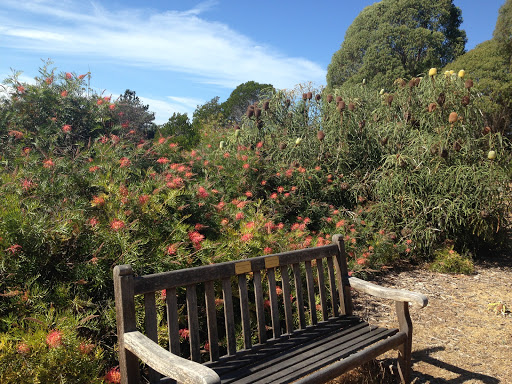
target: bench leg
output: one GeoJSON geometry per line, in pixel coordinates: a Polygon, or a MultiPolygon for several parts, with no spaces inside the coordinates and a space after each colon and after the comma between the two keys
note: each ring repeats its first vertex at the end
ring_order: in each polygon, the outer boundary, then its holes
{"type": "Polygon", "coordinates": [[[396,311],[398,319],[400,331],[407,333],[407,341],[398,348],[399,353],[398,360],[398,371],[402,384],[409,384],[411,380],[411,363],[412,341],[412,324],[409,312],[409,303],[397,301],[396,304],[396,311]]]}

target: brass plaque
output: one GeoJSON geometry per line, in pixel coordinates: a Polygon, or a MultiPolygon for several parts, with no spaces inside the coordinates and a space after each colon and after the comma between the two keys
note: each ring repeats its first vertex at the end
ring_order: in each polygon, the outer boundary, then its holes
{"type": "Polygon", "coordinates": [[[265,259],[265,267],[266,269],[278,267],[279,265],[279,256],[271,256],[266,258],[265,259]]]}
{"type": "Polygon", "coordinates": [[[251,272],[251,262],[249,261],[242,261],[244,262],[239,262],[235,264],[235,272],[237,275],[251,272]]]}

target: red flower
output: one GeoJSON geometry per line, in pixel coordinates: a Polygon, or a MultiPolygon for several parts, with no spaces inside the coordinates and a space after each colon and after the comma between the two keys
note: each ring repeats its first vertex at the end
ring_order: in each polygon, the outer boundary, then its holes
{"type": "Polygon", "coordinates": [[[116,106],[115,104],[110,104],[109,107],[110,110],[114,110],[116,106]]]}
{"type": "Polygon", "coordinates": [[[143,195],[139,196],[139,204],[143,205],[147,203],[149,201],[150,197],[149,195],[143,195]]]}
{"type": "Polygon", "coordinates": [[[227,152],[225,153],[224,153],[223,157],[225,158],[229,158],[230,156],[231,155],[227,152]]]}
{"type": "Polygon", "coordinates": [[[81,342],[78,347],[80,353],[84,354],[85,355],[89,354],[93,349],[94,348],[94,344],[87,344],[83,342],[81,342]]]}
{"type": "Polygon", "coordinates": [[[128,167],[131,163],[131,162],[127,157],[123,157],[119,160],[120,164],[120,167],[128,167]]]}
{"type": "Polygon", "coordinates": [[[45,82],[49,85],[53,83],[53,76],[51,77],[49,77],[45,79],[45,82]]]}
{"type": "Polygon", "coordinates": [[[88,75],[86,74],[82,74],[81,76],[80,74],[78,78],[81,79],[82,79],[86,76],[88,75]]]}
{"type": "Polygon", "coordinates": [[[49,159],[43,162],[43,167],[46,168],[50,168],[54,166],[54,163],[52,159],[49,159]]]}
{"type": "Polygon", "coordinates": [[[104,101],[104,100],[100,98],[100,99],[97,100],[97,105],[102,105],[104,101]]]}
{"type": "Polygon", "coordinates": [[[242,212],[238,212],[235,217],[237,219],[235,220],[240,220],[244,218],[244,213],[242,212]]]}
{"type": "Polygon", "coordinates": [[[96,218],[94,217],[90,219],[89,218],[88,224],[92,227],[94,228],[99,222],[100,221],[96,218]]]}
{"type": "Polygon", "coordinates": [[[8,135],[15,138],[16,139],[20,139],[24,136],[23,132],[14,130],[9,130],[8,133],[8,135]]]}
{"type": "Polygon", "coordinates": [[[201,242],[205,239],[204,235],[203,235],[196,231],[194,231],[188,233],[189,238],[193,245],[196,250],[202,249],[201,248],[201,242]]]}
{"type": "Polygon", "coordinates": [[[49,333],[46,338],[46,342],[47,344],[50,348],[54,348],[58,347],[62,345],[62,339],[63,335],[61,331],[54,330],[49,333]]]}
{"type": "Polygon", "coordinates": [[[67,124],[62,127],[62,131],[68,133],[71,131],[71,125],[67,124]]]}
{"type": "Polygon", "coordinates": [[[276,293],[277,295],[281,295],[283,292],[281,288],[282,287],[276,286],[276,293]]]}
{"type": "Polygon", "coordinates": [[[249,169],[250,167],[251,166],[247,163],[243,164],[243,166],[244,169],[249,169]]]}
{"type": "Polygon", "coordinates": [[[157,163],[161,164],[165,164],[169,162],[170,160],[168,158],[162,157],[158,159],[157,162],[157,163]]]}
{"type": "Polygon", "coordinates": [[[22,342],[18,344],[16,349],[18,353],[22,355],[26,355],[26,354],[30,353],[30,348],[27,344],[22,342]]]}
{"type": "Polygon", "coordinates": [[[205,188],[201,186],[200,186],[198,190],[198,192],[197,196],[201,198],[207,198],[209,195],[205,188]]]}
{"type": "Polygon", "coordinates": [[[209,342],[207,342],[209,341],[205,342],[204,346],[204,350],[208,352],[209,352],[210,348],[209,342]]]}
{"type": "Polygon", "coordinates": [[[177,253],[178,245],[176,242],[175,244],[171,244],[171,245],[167,247],[167,254],[173,256],[171,255],[175,255],[177,253]]]}
{"type": "Polygon", "coordinates": [[[112,228],[115,232],[116,231],[123,229],[125,227],[125,223],[121,220],[118,219],[114,219],[110,224],[111,230],[112,228]]]}
{"type": "Polygon", "coordinates": [[[250,198],[254,196],[253,195],[251,191],[247,191],[246,190],[245,195],[250,198]]]}
{"type": "Polygon", "coordinates": [[[96,165],[95,166],[91,166],[89,169],[89,173],[90,171],[91,173],[97,171],[100,167],[96,165]]]}
{"type": "Polygon", "coordinates": [[[189,330],[186,328],[182,328],[184,329],[179,329],[179,333],[180,337],[185,338],[183,339],[188,339],[190,334],[189,330]]]}
{"type": "Polygon", "coordinates": [[[249,233],[248,234],[244,234],[241,238],[242,243],[243,242],[247,242],[249,241],[253,238],[253,234],[249,233]]]}
{"type": "Polygon", "coordinates": [[[277,188],[277,190],[279,193],[283,193],[284,191],[284,187],[281,186],[277,188]]]}
{"type": "Polygon", "coordinates": [[[66,72],[65,77],[66,75],[66,79],[71,79],[72,78],[72,74],[70,72],[66,72]]]}
{"type": "Polygon", "coordinates": [[[64,90],[60,93],[61,97],[67,97],[68,93],[68,91],[66,90],[64,90]]]}
{"type": "Polygon", "coordinates": [[[107,372],[104,378],[104,379],[107,383],[116,384],[121,383],[121,377],[119,369],[119,367],[113,367],[107,372]]]}
{"type": "Polygon", "coordinates": [[[257,143],[256,148],[262,148],[263,146],[263,141],[262,143],[261,141],[257,143]]]}
{"type": "Polygon", "coordinates": [[[100,206],[104,204],[105,203],[105,199],[103,197],[99,196],[93,196],[91,204],[93,207],[96,206],[100,206]]]}
{"type": "Polygon", "coordinates": [[[18,92],[23,93],[25,92],[25,88],[23,86],[19,85],[17,88],[18,92]]]}

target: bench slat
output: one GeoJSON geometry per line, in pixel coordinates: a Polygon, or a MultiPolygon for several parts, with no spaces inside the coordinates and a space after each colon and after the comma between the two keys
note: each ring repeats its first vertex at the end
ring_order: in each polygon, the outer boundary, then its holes
{"type": "Polygon", "coordinates": [[[249,311],[248,292],[246,274],[238,275],[238,279],[240,299],[240,304],[242,323],[242,327],[244,343],[244,348],[247,349],[251,348],[252,344],[251,337],[250,316],[249,311]]]}
{"type": "Polygon", "coordinates": [[[318,275],[317,274],[318,280],[319,290],[322,312],[322,318],[325,322],[328,318],[328,315],[327,302],[325,286],[325,277],[324,273],[323,263],[322,259],[317,259],[316,262],[317,269],[318,275]]]}
{"type": "Polygon", "coordinates": [[[293,264],[292,266],[294,274],[295,292],[296,300],[296,304],[299,317],[299,327],[303,330],[306,326],[303,297],[302,288],[302,280],[301,275],[300,268],[299,264],[293,264]]]}
{"type": "Polygon", "coordinates": [[[325,260],[327,260],[328,271],[329,275],[329,284],[332,304],[333,308],[332,309],[334,318],[335,317],[339,316],[338,304],[338,295],[336,287],[336,281],[334,268],[333,261],[332,257],[329,257],[325,260]]]}
{"type": "Polygon", "coordinates": [[[216,306],[215,300],[214,281],[205,282],[205,296],[207,317],[208,337],[210,361],[215,361],[219,359],[219,346],[217,325],[216,306]]]}
{"type": "MultiPolygon", "coordinates": [[[[146,336],[153,341],[158,344],[158,338],[157,319],[156,306],[155,293],[144,293],[144,300],[145,322],[146,336]]],[[[151,368],[149,368],[149,376],[150,382],[155,382],[159,380],[160,374],[151,368]]]]}
{"type": "Polygon", "coordinates": [[[291,334],[293,331],[293,320],[291,300],[291,289],[290,285],[288,272],[289,270],[287,266],[283,266],[280,268],[282,280],[283,298],[285,317],[286,326],[286,330],[287,334],[291,334]]]}
{"type": "Polygon", "coordinates": [[[255,271],[253,274],[254,291],[257,321],[258,333],[258,337],[259,343],[265,343],[267,340],[265,322],[265,313],[263,292],[262,285],[261,275],[260,271],[255,271]]]}
{"type": "Polygon", "coordinates": [[[233,306],[232,291],[231,281],[228,277],[222,280],[222,285],[224,308],[224,312],[226,331],[226,336],[228,348],[227,349],[228,355],[234,355],[236,352],[236,344],[235,327],[233,306]]]}
{"type": "Polygon", "coordinates": [[[188,285],[186,288],[187,314],[188,320],[189,331],[190,353],[192,361],[199,362],[201,361],[200,347],[199,332],[198,309],[196,285],[188,285]]]}
{"type": "Polygon", "coordinates": [[[317,324],[317,319],[316,304],[314,286],[314,282],[312,270],[311,261],[305,261],[306,278],[308,295],[308,299],[310,312],[310,316],[311,324],[317,324]]]}
{"type": "Polygon", "coordinates": [[[175,288],[170,288],[166,290],[166,307],[168,324],[169,344],[169,351],[177,355],[180,355],[180,340],[179,331],[178,312],[177,297],[175,288]]]}
{"type": "Polygon", "coordinates": [[[278,299],[276,290],[276,286],[275,269],[271,268],[267,270],[267,274],[269,285],[269,291],[271,310],[271,319],[272,323],[273,337],[276,338],[280,337],[281,333],[281,328],[279,316],[278,299]]]}

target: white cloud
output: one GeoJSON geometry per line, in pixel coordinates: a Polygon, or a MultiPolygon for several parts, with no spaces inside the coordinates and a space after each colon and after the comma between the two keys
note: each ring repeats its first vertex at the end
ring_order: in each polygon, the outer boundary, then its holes
{"type": "Polygon", "coordinates": [[[9,12],[0,15],[0,46],[23,51],[41,52],[46,55],[65,53],[67,57],[90,57],[113,60],[123,64],[177,72],[192,77],[195,82],[231,88],[249,80],[272,84],[278,88],[291,88],[296,84],[310,80],[322,83],[325,78],[325,70],[312,61],[298,57],[287,57],[271,47],[265,46],[231,29],[227,25],[202,19],[199,15],[215,5],[216,1],[206,1],[187,11],[182,12],[176,11],[158,12],[142,9],[108,10],[96,3],[79,3],[73,0],[58,3],[50,0],[2,0],[1,8],[8,8],[9,12]]]}

